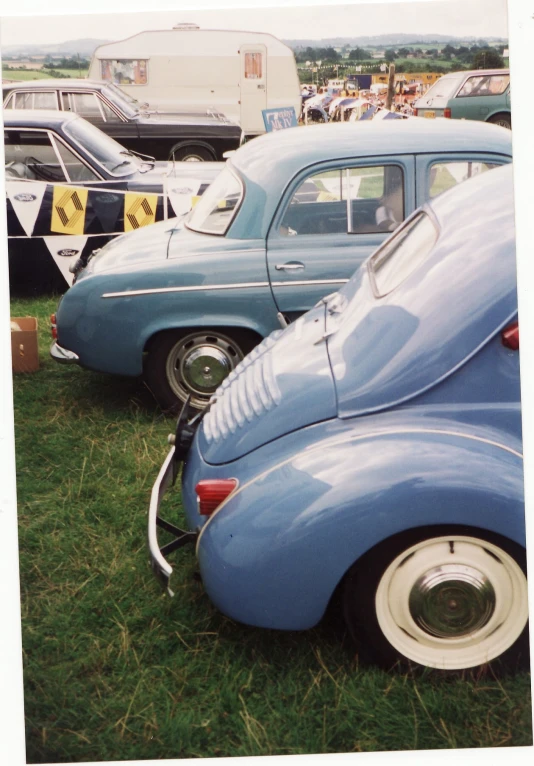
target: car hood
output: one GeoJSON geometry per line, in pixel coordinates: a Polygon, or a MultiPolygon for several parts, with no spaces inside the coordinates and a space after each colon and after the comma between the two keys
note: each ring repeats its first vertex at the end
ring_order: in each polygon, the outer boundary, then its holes
{"type": "Polygon", "coordinates": [[[205,461],[212,464],[224,464],[239,458],[260,446],[290,432],[336,416],[335,392],[324,339],[325,308],[321,305],[308,313],[284,330],[275,331],[248,355],[225,380],[216,392],[214,401],[203,419],[197,435],[199,447],[205,461]],[[307,393],[305,401],[301,398],[303,389],[307,393]]]}

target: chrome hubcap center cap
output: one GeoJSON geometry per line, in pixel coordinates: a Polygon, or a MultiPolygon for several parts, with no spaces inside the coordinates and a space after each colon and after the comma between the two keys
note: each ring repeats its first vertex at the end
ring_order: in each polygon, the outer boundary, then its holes
{"type": "Polygon", "coordinates": [[[208,394],[214,392],[230,371],[231,367],[228,357],[220,350],[211,346],[205,345],[197,347],[184,359],[182,373],[184,379],[189,386],[201,393],[208,394]]]}
{"type": "Polygon", "coordinates": [[[414,583],[409,596],[409,610],[414,621],[423,631],[432,636],[443,638],[456,638],[470,634],[486,625],[495,611],[495,591],[486,576],[476,568],[470,566],[450,564],[441,566],[428,570],[414,583]]]}

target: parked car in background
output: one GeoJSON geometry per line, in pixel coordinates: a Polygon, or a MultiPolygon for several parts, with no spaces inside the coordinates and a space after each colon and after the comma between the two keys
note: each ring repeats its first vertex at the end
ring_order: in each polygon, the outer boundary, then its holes
{"type": "Polygon", "coordinates": [[[7,218],[10,285],[12,292],[38,292],[64,291],[72,279],[69,267],[80,258],[82,264],[90,253],[118,234],[185,213],[190,209],[194,198],[200,195],[221,170],[223,163],[177,163],[157,162],[124,149],[119,143],[76,114],[57,111],[23,109],[4,111],[4,132],[7,218]]]}
{"type": "Polygon", "coordinates": [[[151,110],[148,104],[141,104],[114,83],[83,79],[45,79],[3,85],[3,98],[4,110],[15,109],[57,109],[78,114],[130,150],[149,155],[158,160],[195,161],[222,161],[224,152],[237,149],[241,139],[241,128],[220,113],[213,111],[161,114],[151,110]]]}
{"type": "Polygon", "coordinates": [[[184,542],[195,542],[202,583],[214,605],[230,618],[259,627],[292,630],[308,629],[321,619],[334,596],[340,596],[348,629],[365,651],[386,668],[411,665],[454,671],[480,667],[497,658],[528,661],[528,618],[513,189],[511,166],[472,179],[421,207],[371,256],[349,283],[285,330],[276,331],[238,365],[217,390],[197,429],[184,418],[153,488],[147,534],[154,573],[169,588],[172,568],[165,556],[184,542]],[[182,503],[189,531],[180,530],[161,518],[160,500],[182,460],[182,503]],[[175,533],[160,548],[157,527],[175,533]]]}
{"type": "Polygon", "coordinates": [[[297,318],[328,293],[344,284],[373,250],[423,202],[472,175],[511,161],[511,133],[495,126],[455,121],[386,120],[374,124],[362,122],[291,128],[256,139],[237,150],[191,212],[172,226],[161,223],[111,243],[93,257],[64,297],[57,311],[57,341],[52,348],[52,357],[91,369],[133,376],[143,373],[149,386],[163,407],[170,410],[191,395],[194,407],[204,407],[225,376],[233,370],[248,351],[280,325],[297,318]],[[100,336],[105,315],[106,343],[100,336]]]}
{"type": "Polygon", "coordinates": [[[452,73],[443,76],[420,98],[414,102],[415,116],[430,118],[443,117],[447,118],[476,120],[490,122],[511,129],[510,74],[509,69],[498,69],[496,70],[478,70],[452,73]]]}

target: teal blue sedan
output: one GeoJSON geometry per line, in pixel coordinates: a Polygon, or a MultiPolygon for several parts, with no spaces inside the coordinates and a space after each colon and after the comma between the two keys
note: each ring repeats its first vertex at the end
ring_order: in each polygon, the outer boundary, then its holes
{"type": "Polygon", "coordinates": [[[170,411],[189,397],[193,406],[202,409],[221,383],[251,349],[280,325],[284,326],[346,283],[361,264],[418,206],[468,178],[512,161],[511,133],[497,126],[471,122],[413,120],[339,124],[293,128],[256,139],[238,149],[186,218],[162,222],[118,238],[94,254],[62,300],[52,320],[55,341],[50,352],[57,361],[77,364],[92,370],[132,376],[142,375],[163,408],[170,411]]]}

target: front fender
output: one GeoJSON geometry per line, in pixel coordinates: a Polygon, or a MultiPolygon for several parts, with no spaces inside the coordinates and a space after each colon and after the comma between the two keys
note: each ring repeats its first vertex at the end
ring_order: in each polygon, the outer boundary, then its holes
{"type": "Polygon", "coordinates": [[[203,580],[210,598],[221,611],[239,621],[258,626],[285,629],[306,629],[319,622],[338,583],[353,563],[379,542],[407,529],[431,525],[462,525],[497,533],[525,546],[525,535],[522,456],[514,450],[479,437],[449,432],[409,429],[402,432],[343,436],[338,441],[320,442],[292,456],[240,487],[204,525],[196,548],[203,580]]]}

